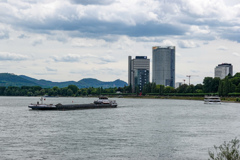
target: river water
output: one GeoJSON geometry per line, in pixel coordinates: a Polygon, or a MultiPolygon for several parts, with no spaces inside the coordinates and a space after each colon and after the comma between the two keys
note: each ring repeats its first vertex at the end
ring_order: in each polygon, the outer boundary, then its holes
{"type": "MultiPolygon", "coordinates": [[[[122,160],[126,159],[139,160],[195,160],[208,159],[208,150],[212,150],[214,145],[219,145],[236,137],[240,138],[240,104],[230,103],[224,103],[220,105],[207,105],[200,101],[178,100],[154,99],[136,99],[114,98],[119,105],[118,108],[64,111],[35,111],[28,109],[27,105],[38,101],[40,97],[0,97],[0,160],[8,159],[19,160],[33,159],[70,160],[87,159],[91,160],[95,159],[100,160],[122,160]]],[[[92,103],[97,98],[64,98],[47,98],[46,103],[60,103],[64,104],[75,103],[92,103]]]]}

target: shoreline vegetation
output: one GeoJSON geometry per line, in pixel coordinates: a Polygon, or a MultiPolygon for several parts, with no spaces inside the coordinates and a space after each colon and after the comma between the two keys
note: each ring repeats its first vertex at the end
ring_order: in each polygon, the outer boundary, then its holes
{"type": "Polygon", "coordinates": [[[195,84],[197,85],[189,84],[183,84],[177,88],[169,87],[171,86],[157,85],[154,83],[148,83],[143,86],[130,86],[105,88],[101,87],[96,88],[92,87],[84,88],[80,88],[75,85],[69,85],[66,87],[60,88],[56,86],[51,88],[43,88],[40,86],[20,86],[22,87],[14,86],[0,86],[0,96],[35,96],[58,97],[97,97],[101,95],[104,96],[122,98],[131,98],[166,99],[201,100],[203,101],[205,96],[219,96],[222,102],[240,102],[240,73],[237,73],[233,76],[229,75],[222,79],[215,77],[216,78],[209,77],[205,77],[202,84],[195,84]]]}
{"type": "MultiPolygon", "coordinates": [[[[157,96],[145,95],[144,96],[130,95],[114,94],[106,94],[102,95],[95,95],[77,96],[49,96],[45,95],[43,96],[39,95],[35,96],[34,95],[30,96],[21,96],[24,97],[40,97],[53,98],[66,97],[83,98],[88,98],[95,97],[97,98],[101,96],[106,96],[110,98],[126,98],[143,99],[165,99],[182,100],[192,100],[203,101],[204,99],[204,97],[190,96],[160,96],[162,95],[157,96]]],[[[228,103],[240,103],[240,98],[238,97],[219,97],[221,98],[221,102],[228,103]]],[[[5,95],[0,95],[1,96],[7,96],[5,95]]],[[[22,97],[20,96],[15,96],[18,97],[22,97]]]]}

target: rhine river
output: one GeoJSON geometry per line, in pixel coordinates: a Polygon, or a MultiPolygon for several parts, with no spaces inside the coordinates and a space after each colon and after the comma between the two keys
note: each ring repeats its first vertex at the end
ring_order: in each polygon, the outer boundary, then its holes
{"type": "MultiPolygon", "coordinates": [[[[34,111],[27,108],[28,104],[37,102],[40,97],[0,97],[0,160],[40,160],[44,159],[59,160],[76,160],[80,159],[93,160],[123,160],[127,159],[136,160],[205,160],[209,158],[208,154],[208,150],[213,150],[214,145],[218,146],[225,141],[230,141],[236,137],[240,139],[240,104],[230,103],[224,103],[220,105],[209,105],[203,104],[203,101],[176,100],[156,99],[137,99],[111,98],[117,101],[119,108],[64,111],[34,111]]],[[[92,103],[97,98],[64,98],[47,98],[46,103],[60,103],[64,104],[73,103],[92,103]]]]}

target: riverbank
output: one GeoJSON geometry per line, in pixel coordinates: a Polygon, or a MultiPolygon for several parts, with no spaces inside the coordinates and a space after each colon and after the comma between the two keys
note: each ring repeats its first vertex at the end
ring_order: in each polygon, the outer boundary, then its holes
{"type": "MultiPolygon", "coordinates": [[[[127,95],[129,96],[107,96],[109,97],[116,98],[114,97],[121,98],[132,98],[147,99],[170,99],[185,100],[196,100],[203,101],[204,99],[204,97],[187,96],[147,96],[149,95],[145,96],[131,96],[127,95]]],[[[224,102],[240,103],[239,98],[240,97],[221,97],[221,101],[224,102]]]]}

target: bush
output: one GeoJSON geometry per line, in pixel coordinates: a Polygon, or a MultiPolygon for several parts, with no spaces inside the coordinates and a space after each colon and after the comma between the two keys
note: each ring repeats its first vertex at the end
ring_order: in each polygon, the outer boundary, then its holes
{"type": "Polygon", "coordinates": [[[240,141],[236,138],[227,143],[226,142],[218,147],[217,147],[214,145],[215,152],[208,151],[208,153],[210,157],[210,159],[208,160],[240,160],[240,154],[239,147],[240,147],[239,143],[240,141]],[[215,154],[216,152],[216,156],[215,158],[215,154]]]}

